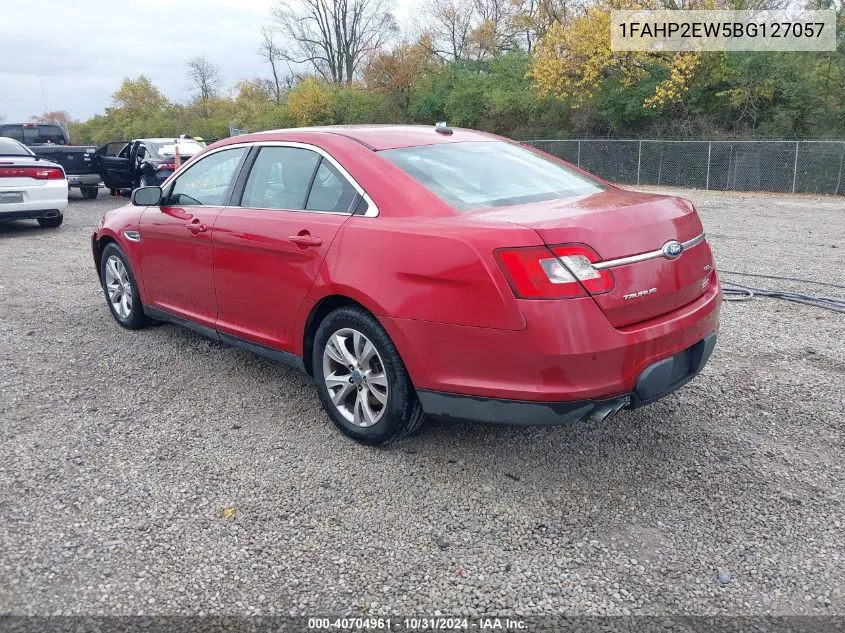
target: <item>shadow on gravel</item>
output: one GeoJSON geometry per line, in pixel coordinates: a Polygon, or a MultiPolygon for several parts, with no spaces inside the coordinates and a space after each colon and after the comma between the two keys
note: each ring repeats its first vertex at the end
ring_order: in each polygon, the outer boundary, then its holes
{"type": "Polygon", "coordinates": [[[29,236],[36,234],[55,232],[57,228],[43,228],[34,220],[16,220],[12,221],[0,221],[0,239],[10,237],[29,236]]]}

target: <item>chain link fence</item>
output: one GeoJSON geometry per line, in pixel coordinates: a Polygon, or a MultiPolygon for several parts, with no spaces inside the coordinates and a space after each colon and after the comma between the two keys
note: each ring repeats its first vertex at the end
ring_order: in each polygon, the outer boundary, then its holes
{"type": "Polygon", "coordinates": [[[845,195],[845,141],[698,141],[581,139],[577,140],[532,140],[525,143],[554,155],[612,182],[635,185],[661,185],[715,190],[760,191],[845,195]]]}

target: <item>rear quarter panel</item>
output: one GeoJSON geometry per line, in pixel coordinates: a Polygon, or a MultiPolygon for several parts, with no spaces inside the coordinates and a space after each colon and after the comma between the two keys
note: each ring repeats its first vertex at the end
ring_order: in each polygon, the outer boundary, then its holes
{"type": "Polygon", "coordinates": [[[343,226],[323,264],[308,299],[315,302],[328,295],[341,294],[357,300],[373,312],[390,317],[496,329],[523,330],[526,324],[512,292],[493,257],[494,250],[505,245],[526,245],[539,243],[539,238],[533,230],[494,223],[469,223],[461,218],[422,221],[418,219],[354,216],[343,226]]]}

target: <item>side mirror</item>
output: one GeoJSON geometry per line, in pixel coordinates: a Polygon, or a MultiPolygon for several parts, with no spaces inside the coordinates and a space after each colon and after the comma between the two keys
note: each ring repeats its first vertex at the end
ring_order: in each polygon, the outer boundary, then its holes
{"type": "Polygon", "coordinates": [[[131,198],[132,204],[136,206],[156,206],[161,203],[163,194],[161,187],[155,186],[140,187],[132,191],[131,198]]]}

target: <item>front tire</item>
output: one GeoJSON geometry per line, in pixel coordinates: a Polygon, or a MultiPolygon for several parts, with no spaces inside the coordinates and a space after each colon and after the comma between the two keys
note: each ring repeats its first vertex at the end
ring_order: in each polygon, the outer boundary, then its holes
{"type": "Polygon", "coordinates": [[[44,228],[57,228],[62,225],[64,217],[62,213],[56,217],[44,218],[38,218],[37,221],[40,226],[44,228]]]}
{"type": "Polygon", "coordinates": [[[147,325],[148,320],[144,313],[136,282],[127,258],[118,245],[112,242],[107,245],[103,250],[100,263],[100,274],[101,284],[110,310],[115,320],[123,327],[129,329],[139,329],[147,325]]]}
{"type": "Polygon", "coordinates": [[[313,374],[320,400],[333,423],[347,436],[363,444],[376,445],[385,444],[411,434],[419,428],[425,417],[406,369],[395,346],[381,324],[370,314],[358,307],[349,306],[336,309],[324,319],[316,333],[312,359],[313,374]]]}

